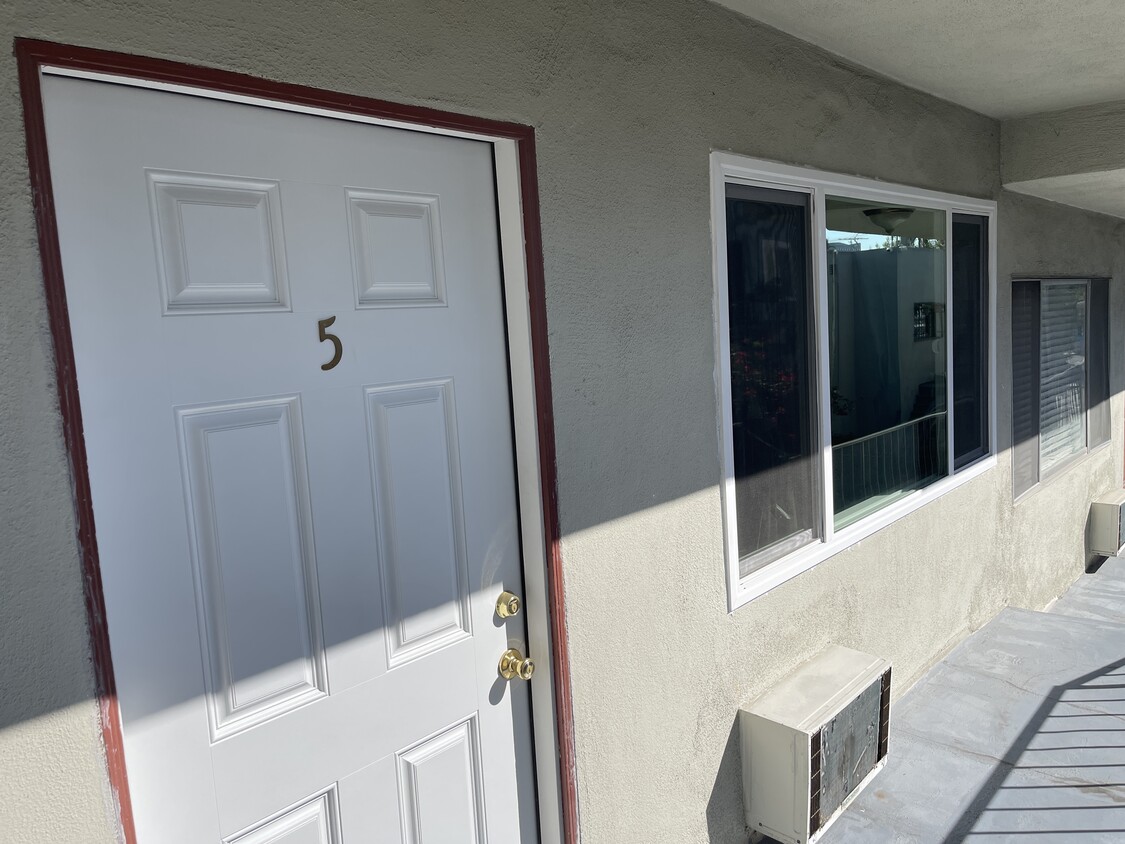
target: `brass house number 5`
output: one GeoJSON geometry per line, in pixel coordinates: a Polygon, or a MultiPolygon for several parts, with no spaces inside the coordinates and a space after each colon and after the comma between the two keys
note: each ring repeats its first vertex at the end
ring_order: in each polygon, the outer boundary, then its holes
{"type": "Polygon", "coordinates": [[[327,331],[327,329],[336,321],[336,316],[332,316],[318,321],[319,335],[319,341],[323,343],[329,341],[333,344],[334,350],[333,356],[328,362],[321,365],[321,369],[325,371],[333,369],[340,363],[343,352],[342,342],[338,336],[327,331]]]}

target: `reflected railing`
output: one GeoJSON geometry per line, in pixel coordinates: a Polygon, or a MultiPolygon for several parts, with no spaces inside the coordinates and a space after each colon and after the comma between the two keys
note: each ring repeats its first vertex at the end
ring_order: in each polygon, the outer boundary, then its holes
{"type": "Polygon", "coordinates": [[[835,521],[836,530],[844,527],[944,475],[947,464],[946,411],[938,411],[832,447],[835,521]]]}

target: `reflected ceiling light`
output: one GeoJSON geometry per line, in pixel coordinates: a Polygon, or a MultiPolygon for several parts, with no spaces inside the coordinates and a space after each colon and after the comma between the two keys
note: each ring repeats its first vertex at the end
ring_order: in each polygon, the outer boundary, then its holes
{"type": "Polygon", "coordinates": [[[893,208],[874,208],[865,210],[864,213],[872,223],[884,230],[887,235],[892,235],[896,228],[913,214],[914,208],[891,207],[893,208]]]}

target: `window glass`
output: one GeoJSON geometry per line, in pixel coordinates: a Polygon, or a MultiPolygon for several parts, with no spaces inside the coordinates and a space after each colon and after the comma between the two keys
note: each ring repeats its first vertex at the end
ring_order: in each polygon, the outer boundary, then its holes
{"type": "Polygon", "coordinates": [[[1086,320],[1087,285],[1083,283],[1042,283],[1041,288],[1040,400],[1040,477],[1070,458],[1086,449],[1086,320]]]}
{"type": "Polygon", "coordinates": [[[946,212],[916,207],[892,206],[831,196],[826,197],[827,227],[829,362],[833,474],[834,524],[839,529],[948,474],[946,358],[946,212]]]}
{"type": "Polygon", "coordinates": [[[1040,398],[1039,375],[1040,351],[1040,286],[1038,281],[1017,281],[1012,286],[1012,465],[1014,497],[1018,497],[1039,483],[1039,418],[1040,398]]]}
{"type": "Polygon", "coordinates": [[[737,533],[742,576],[822,536],[821,490],[814,446],[815,405],[811,347],[813,333],[810,258],[809,197],[805,194],[728,185],[726,195],[731,391],[737,533]]]}
{"type": "Polygon", "coordinates": [[[1110,441],[1112,437],[1112,419],[1110,403],[1109,358],[1109,279],[1090,279],[1088,294],[1087,319],[1087,355],[1086,359],[1087,379],[1087,447],[1091,449],[1110,441]]]}
{"type": "Polygon", "coordinates": [[[952,291],[954,460],[955,466],[959,468],[988,453],[989,443],[988,404],[988,275],[987,217],[955,214],[953,218],[952,239],[952,291]]]}
{"type": "MultiPolygon", "coordinates": [[[[992,348],[990,237],[995,204],[853,179],[713,152],[715,287],[722,371],[724,528],[732,610],[993,466],[992,348]],[[833,190],[884,197],[875,201],[827,193],[833,190]]],[[[1039,284],[1031,298],[1013,294],[1013,329],[1017,310],[1035,313],[1027,332],[1035,349],[1019,358],[1027,371],[1019,386],[1035,386],[1030,396],[1012,395],[1035,413],[1016,449],[1039,477],[1039,284]]],[[[1104,370],[1093,353],[1086,360],[1086,403],[1093,405],[1109,392],[1104,370]]],[[[1091,292],[1086,310],[1093,312],[1100,300],[1091,292]]],[[[1101,428],[1088,421],[1089,437],[1101,428]]],[[[1087,344],[1097,334],[1091,324],[1087,344]]]]}

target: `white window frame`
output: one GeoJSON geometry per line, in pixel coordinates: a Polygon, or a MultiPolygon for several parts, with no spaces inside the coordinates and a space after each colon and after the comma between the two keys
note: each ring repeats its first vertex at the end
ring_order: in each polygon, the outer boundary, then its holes
{"type": "Polygon", "coordinates": [[[880,182],[716,151],[711,153],[711,180],[716,371],[722,475],[720,484],[730,612],[997,466],[996,361],[996,202],[880,182]],[[945,212],[947,248],[946,273],[946,318],[952,323],[952,225],[955,212],[988,218],[988,454],[954,472],[953,365],[953,335],[951,327],[946,330],[948,476],[910,494],[838,531],[833,529],[833,486],[830,407],[827,306],[826,195],[897,205],[911,205],[945,212]],[[745,577],[740,576],[734,470],[727,261],[726,185],[731,183],[807,194],[810,198],[812,240],[810,245],[815,287],[813,301],[816,330],[814,365],[819,426],[811,433],[821,454],[822,538],[756,570],[745,577]]]}

